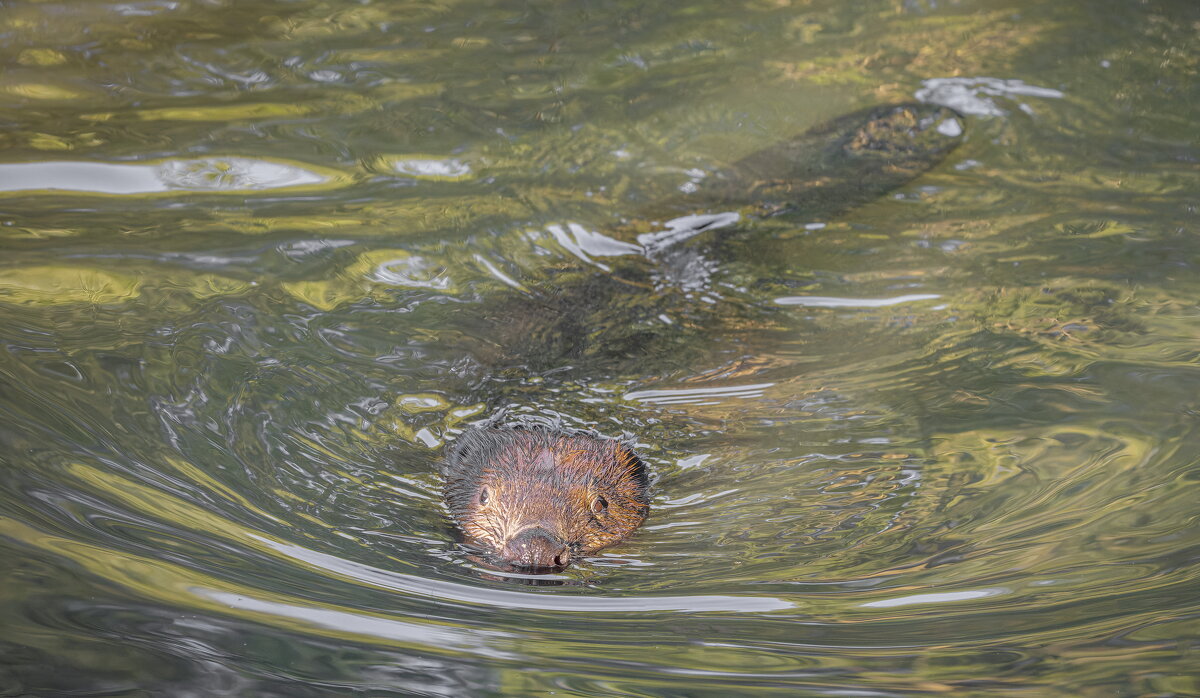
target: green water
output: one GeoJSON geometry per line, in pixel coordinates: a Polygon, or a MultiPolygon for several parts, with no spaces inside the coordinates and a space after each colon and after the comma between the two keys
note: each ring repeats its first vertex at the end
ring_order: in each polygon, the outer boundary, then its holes
{"type": "Polygon", "coordinates": [[[1200,303],[1199,4],[1184,1],[844,0],[679,3],[70,1],[4,3],[0,10],[0,678],[0,696],[923,695],[1200,696],[1200,303]],[[538,586],[484,572],[458,546],[440,503],[439,458],[462,428],[503,408],[629,436],[654,471],[652,516],[635,537],[538,586]],[[854,109],[921,98],[964,110],[965,142],[926,175],[847,213],[740,221],[729,234],[690,239],[687,265],[658,265],[629,251],[655,202],[686,193],[726,165],[854,109]],[[497,342],[496,327],[538,327],[536,310],[514,318],[514,298],[611,274],[640,262],[657,317],[627,293],[604,323],[640,323],[687,342],[651,353],[590,351],[586,333],[497,342]]]}

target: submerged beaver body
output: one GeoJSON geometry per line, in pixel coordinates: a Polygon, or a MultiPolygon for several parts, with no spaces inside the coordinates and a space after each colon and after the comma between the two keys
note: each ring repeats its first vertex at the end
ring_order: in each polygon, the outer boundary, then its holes
{"type": "MultiPolygon", "coordinates": [[[[743,221],[794,213],[813,222],[878,198],[935,166],[962,140],[961,118],[948,108],[911,104],[869,109],[842,117],[711,174],[697,191],[671,196],[624,221],[623,240],[612,240],[622,257],[600,265],[552,269],[541,284],[531,283],[486,315],[473,355],[496,374],[556,373],[571,366],[603,364],[605,373],[618,372],[632,360],[644,374],[648,360],[684,364],[707,335],[720,334],[723,320],[712,304],[693,302],[703,282],[694,271],[713,266],[704,254],[735,255],[747,239],[738,237],[743,221]],[[709,249],[702,254],[693,243],[706,239],[709,249]]],[[[649,511],[645,465],[627,446],[599,435],[536,425],[490,423],[463,433],[448,460],[445,499],[466,541],[497,567],[537,572],[563,569],[572,559],[623,540],[640,525],[649,511]]]]}
{"type": "Polygon", "coordinates": [[[947,108],[913,104],[871,108],[846,115],[728,165],[712,168],[694,190],[676,191],[621,215],[601,244],[578,256],[563,256],[519,277],[519,289],[490,304],[466,331],[469,350],[487,375],[519,376],[555,373],[572,366],[587,375],[622,375],[661,371],[662,365],[691,366],[734,327],[751,325],[735,315],[749,310],[764,319],[758,309],[696,301],[721,295],[711,282],[715,271],[759,252],[753,235],[765,228],[755,221],[797,218],[805,223],[827,221],[845,211],[876,200],[932,168],[962,141],[961,118],[947,108]]]}
{"type": "Polygon", "coordinates": [[[647,471],[643,462],[627,445],[590,433],[528,424],[478,426],[461,437],[447,464],[445,498],[468,543],[482,550],[493,565],[534,572],[562,570],[577,555],[590,554],[627,537],[645,518],[649,508],[647,471]]]}

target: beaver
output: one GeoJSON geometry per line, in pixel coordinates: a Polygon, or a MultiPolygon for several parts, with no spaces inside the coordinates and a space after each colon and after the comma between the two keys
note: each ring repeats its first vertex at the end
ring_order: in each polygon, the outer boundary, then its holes
{"type": "Polygon", "coordinates": [[[490,554],[491,562],[510,569],[533,572],[562,571],[575,556],[592,553],[626,538],[643,522],[649,510],[648,473],[644,463],[627,445],[596,433],[524,422],[492,423],[468,431],[458,441],[447,463],[445,501],[469,544],[490,554]]]}
{"type": "MultiPolygon", "coordinates": [[[[623,254],[636,249],[641,262],[597,264],[591,269],[554,269],[546,284],[529,286],[489,316],[479,334],[488,341],[475,349],[496,372],[560,372],[570,364],[599,360],[609,365],[666,357],[676,362],[699,343],[696,336],[721,325],[710,304],[689,302],[696,294],[697,252],[687,246],[690,238],[728,233],[743,218],[760,219],[795,213],[816,221],[876,199],[933,167],[962,141],[962,117],[947,108],[912,103],[862,110],[817,127],[779,145],[751,155],[706,178],[702,187],[665,198],[630,220],[635,232],[642,221],[667,221],[664,230],[636,235],[640,245],[611,240],[623,254]],[[684,280],[672,290],[669,279],[684,280]],[[670,315],[686,318],[686,322],[671,321],[670,315]]],[[[446,460],[444,500],[466,543],[484,553],[486,563],[501,570],[539,573],[562,570],[577,556],[593,553],[628,537],[645,519],[649,510],[647,467],[626,443],[595,433],[530,422],[507,422],[494,418],[461,434],[446,460]]],[[[725,239],[725,249],[736,248],[738,241],[725,239]]]]}

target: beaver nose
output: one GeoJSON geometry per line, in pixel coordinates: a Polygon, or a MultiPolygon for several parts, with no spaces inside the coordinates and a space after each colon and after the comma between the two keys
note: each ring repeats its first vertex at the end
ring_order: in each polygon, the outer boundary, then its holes
{"type": "Polygon", "coordinates": [[[502,552],[505,561],[515,566],[538,571],[543,570],[554,571],[564,569],[570,562],[570,549],[554,535],[542,528],[532,528],[521,532],[508,541],[502,552]]]}

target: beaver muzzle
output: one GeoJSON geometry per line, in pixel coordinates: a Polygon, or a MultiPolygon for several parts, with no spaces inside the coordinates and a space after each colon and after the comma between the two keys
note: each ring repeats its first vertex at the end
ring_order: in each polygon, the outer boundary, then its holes
{"type": "Polygon", "coordinates": [[[502,561],[516,568],[534,572],[559,571],[566,568],[571,559],[571,548],[554,535],[540,526],[522,530],[506,542],[499,554],[502,561]]]}

